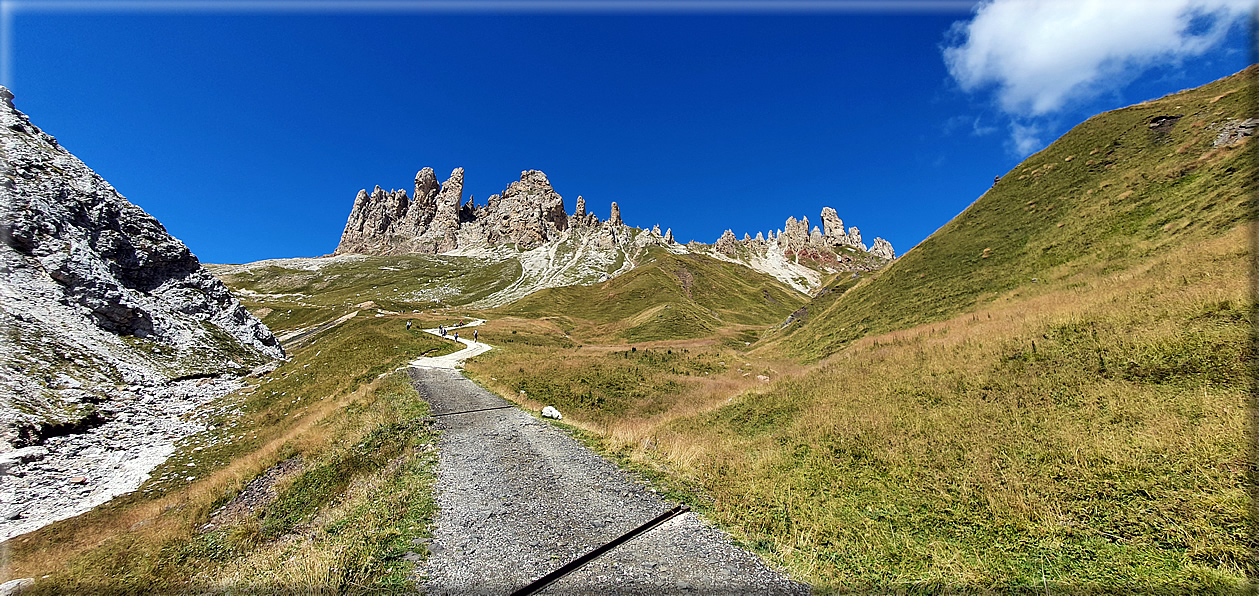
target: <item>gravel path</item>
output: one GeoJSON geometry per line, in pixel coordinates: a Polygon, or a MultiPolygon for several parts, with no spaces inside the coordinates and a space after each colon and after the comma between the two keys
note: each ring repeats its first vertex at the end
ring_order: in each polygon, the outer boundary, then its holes
{"type": "MultiPolygon", "coordinates": [[[[509,404],[449,368],[409,368],[414,385],[430,404],[442,432],[436,498],[440,508],[428,559],[416,570],[427,594],[508,594],[675,507],[560,430],[515,408],[442,415],[509,404]]],[[[808,594],[808,588],[768,568],[758,557],[732,545],[724,533],[707,525],[692,513],[684,513],[639,536],[549,586],[542,594],[808,594]]]]}
{"type": "MultiPolygon", "coordinates": [[[[471,332],[464,331],[465,337],[459,337],[458,342],[464,344],[464,348],[453,353],[435,357],[420,357],[410,363],[411,367],[426,368],[438,368],[455,369],[466,359],[483,353],[493,349],[490,345],[480,342],[473,341],[471,332]]],[[[453,339],[455,333],[462,329],[478,326],[484,323],[484,319],[476,319],[464,324],[446,328],[446,338],[453,339]]],[[[443,337],[438,327],[423,330],[435,336],[443,337]]]]}

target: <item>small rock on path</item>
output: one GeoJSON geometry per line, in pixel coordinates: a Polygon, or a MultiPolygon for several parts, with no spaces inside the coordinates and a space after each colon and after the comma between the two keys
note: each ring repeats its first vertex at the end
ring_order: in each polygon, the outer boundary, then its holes
{"type": "MultiPolygon", "coordinates": [[[[416,570],[427,594],[507,594],[656,517],[675,506],[632,481],[626,474],[560,430],[515,408],[441,416],[448,413],[510,405],[451,369],[414,367],[408,371],[420,394],[429,402],[442,431],[436,499],[439,509],[428,559],[416,570]]],[[[701,521],[695,514],[686,512],[620,546],[546,588],[541,594],[660,594],[664,593],[737,594],[807,594],[810,589],[767,567],[758,557],[733,545],[725,534],[701,521]]]]}

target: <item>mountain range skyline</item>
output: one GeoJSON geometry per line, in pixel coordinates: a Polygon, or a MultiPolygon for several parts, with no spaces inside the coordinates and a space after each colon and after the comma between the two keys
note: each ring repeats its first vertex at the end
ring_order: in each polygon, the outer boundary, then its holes
{"type": "Polygon", "coordinates": [[[370,11],[333,3],[237,3],[216,11],[185,2],[73,4],[9,3],[5,78],[22,108],[40,115],[41,126],[184,241],[206,263],[333,253],[358,189],[407,188],[420,166],[469,169],[464,192],[480,203],[523,170],[544,170],[571,211],[578,194],[593,206],[622,205],[628,226],[672,228],[678,241],[715,242],[726,228],[741,234],[776,228],[786,218],[834,207],[841,217],[907,251],[971,203],[1012,166],[1093,113],[1161,96],[1226,76],[1246,66],[1243,20],[1250,2],[1214,0],[1171,0],[1146,9],[1136,26],[1128,8],[1083,0],[1043,5],[1019,0],[972,3],[821,3],[785,4],[698,3],[692,12],[669,11],[648,3],[619,3],[620,11],[585,2],[544,11],[537,2],[439,10],[431,3],[404,2],[370,11]]]}

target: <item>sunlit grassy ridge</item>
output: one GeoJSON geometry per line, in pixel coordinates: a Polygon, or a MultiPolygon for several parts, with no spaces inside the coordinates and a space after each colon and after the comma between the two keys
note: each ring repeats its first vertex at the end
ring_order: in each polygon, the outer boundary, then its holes
{"type": "Polygon", "coordinates": [[[687,489],[697,505],[742,540],[818,588],[875,592],[949,589],[1053,592],[1234,592],[1257,572],[1247,512],[1247,365],[1243,356],[1250,326],[1246,280],[1245,229],[1164,253],[1144,264],[1034,296],[1004,296],[985,308],[937,323],[864,338],[823,364],[805,368],[711,345],[681,353],[578,348],[506,352],[469,364],[478,380],[533,408],[554,402],[603,449],[687,489]],[[717,365],[698,374],[678,366],[687,361],[717,365]],[[614,383],[621,383],[613,397],[593,400],[614,383]],[[770,384],[757,383],[743,373],[771,375],[770,384]]]}
{"type": "Polygon", "coordinates": [[[795,353],[810,359],[824,358],[855,338],[946,318],[987,303],[1007,291],[1037,283],[1056,286],[1142,263],[1164,250],[1220,235],[1249,216],[1248,202],[1256,191],[1256,144],[1252,141],[1229,147],[1212,147],[1217,136],[1230,121],[1254,117],[1247,88],[1256,84],[1259,69],[1253,68],[1205,86],[1092,117],[1012,170],[965,211],[866,283],[859,285],[824,311],[812,312],[806,323],[794,325],[785,344],[795,353]]]}
{"type": "Polygon", "coordinates": [[[718,515],[770,549],[781,560],[819,585],[877,588],[916,585],[1071,590],[1170,590],[1190,592],[1236,589],[1256,573],[1253,536],[1248,529],[1245,474],[1250,465],[1245,442],[1247,375],[1243,355],[1249,327],[1242,229],[1228,237],[1161,257],[1150,266],[1107,276],[1079,288],[1000,304],[971,315],[864,340],[815,372],[742,397],[735,405],[662,429],[662,449],[704,447],[707,456],[690,469],[715,496],[718,515]]]}
{"type": "Polygon", "coordinates": [[[634,342],[683,339],[712,336],[720,329],[746,325],[762,327],[779,322],[805,302],[806,297],[784,286],[773,278],[737,265],[694,254],[678,255],[657,248],[650,251],[634,270],[600,284],[545,289],[496,310],[505,315],[552,318],[570,332],[591,339],[608,339],[634,342]]]}

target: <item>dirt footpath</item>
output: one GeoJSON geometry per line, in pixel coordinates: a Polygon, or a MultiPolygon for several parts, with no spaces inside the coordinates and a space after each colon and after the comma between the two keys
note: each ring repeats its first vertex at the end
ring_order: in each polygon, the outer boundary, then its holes
{"type": "MultiPolygon", "coordinates": [[[[675,507],[633,481],[628,476],[562,431],[515,408],[455,413],[509,405],[450,368],[413,368],[408,370],[416,388],[431,406],[441,432],[437,499],[440,508],[428,559],[416,570],[428,594],[508,594],[675,507]]],[[[686,512],[639,536],[550,585],[542,594],[808,594],[808,588],[768,568],[759,558],[731,544],[727,536],[686,512]]]]}

